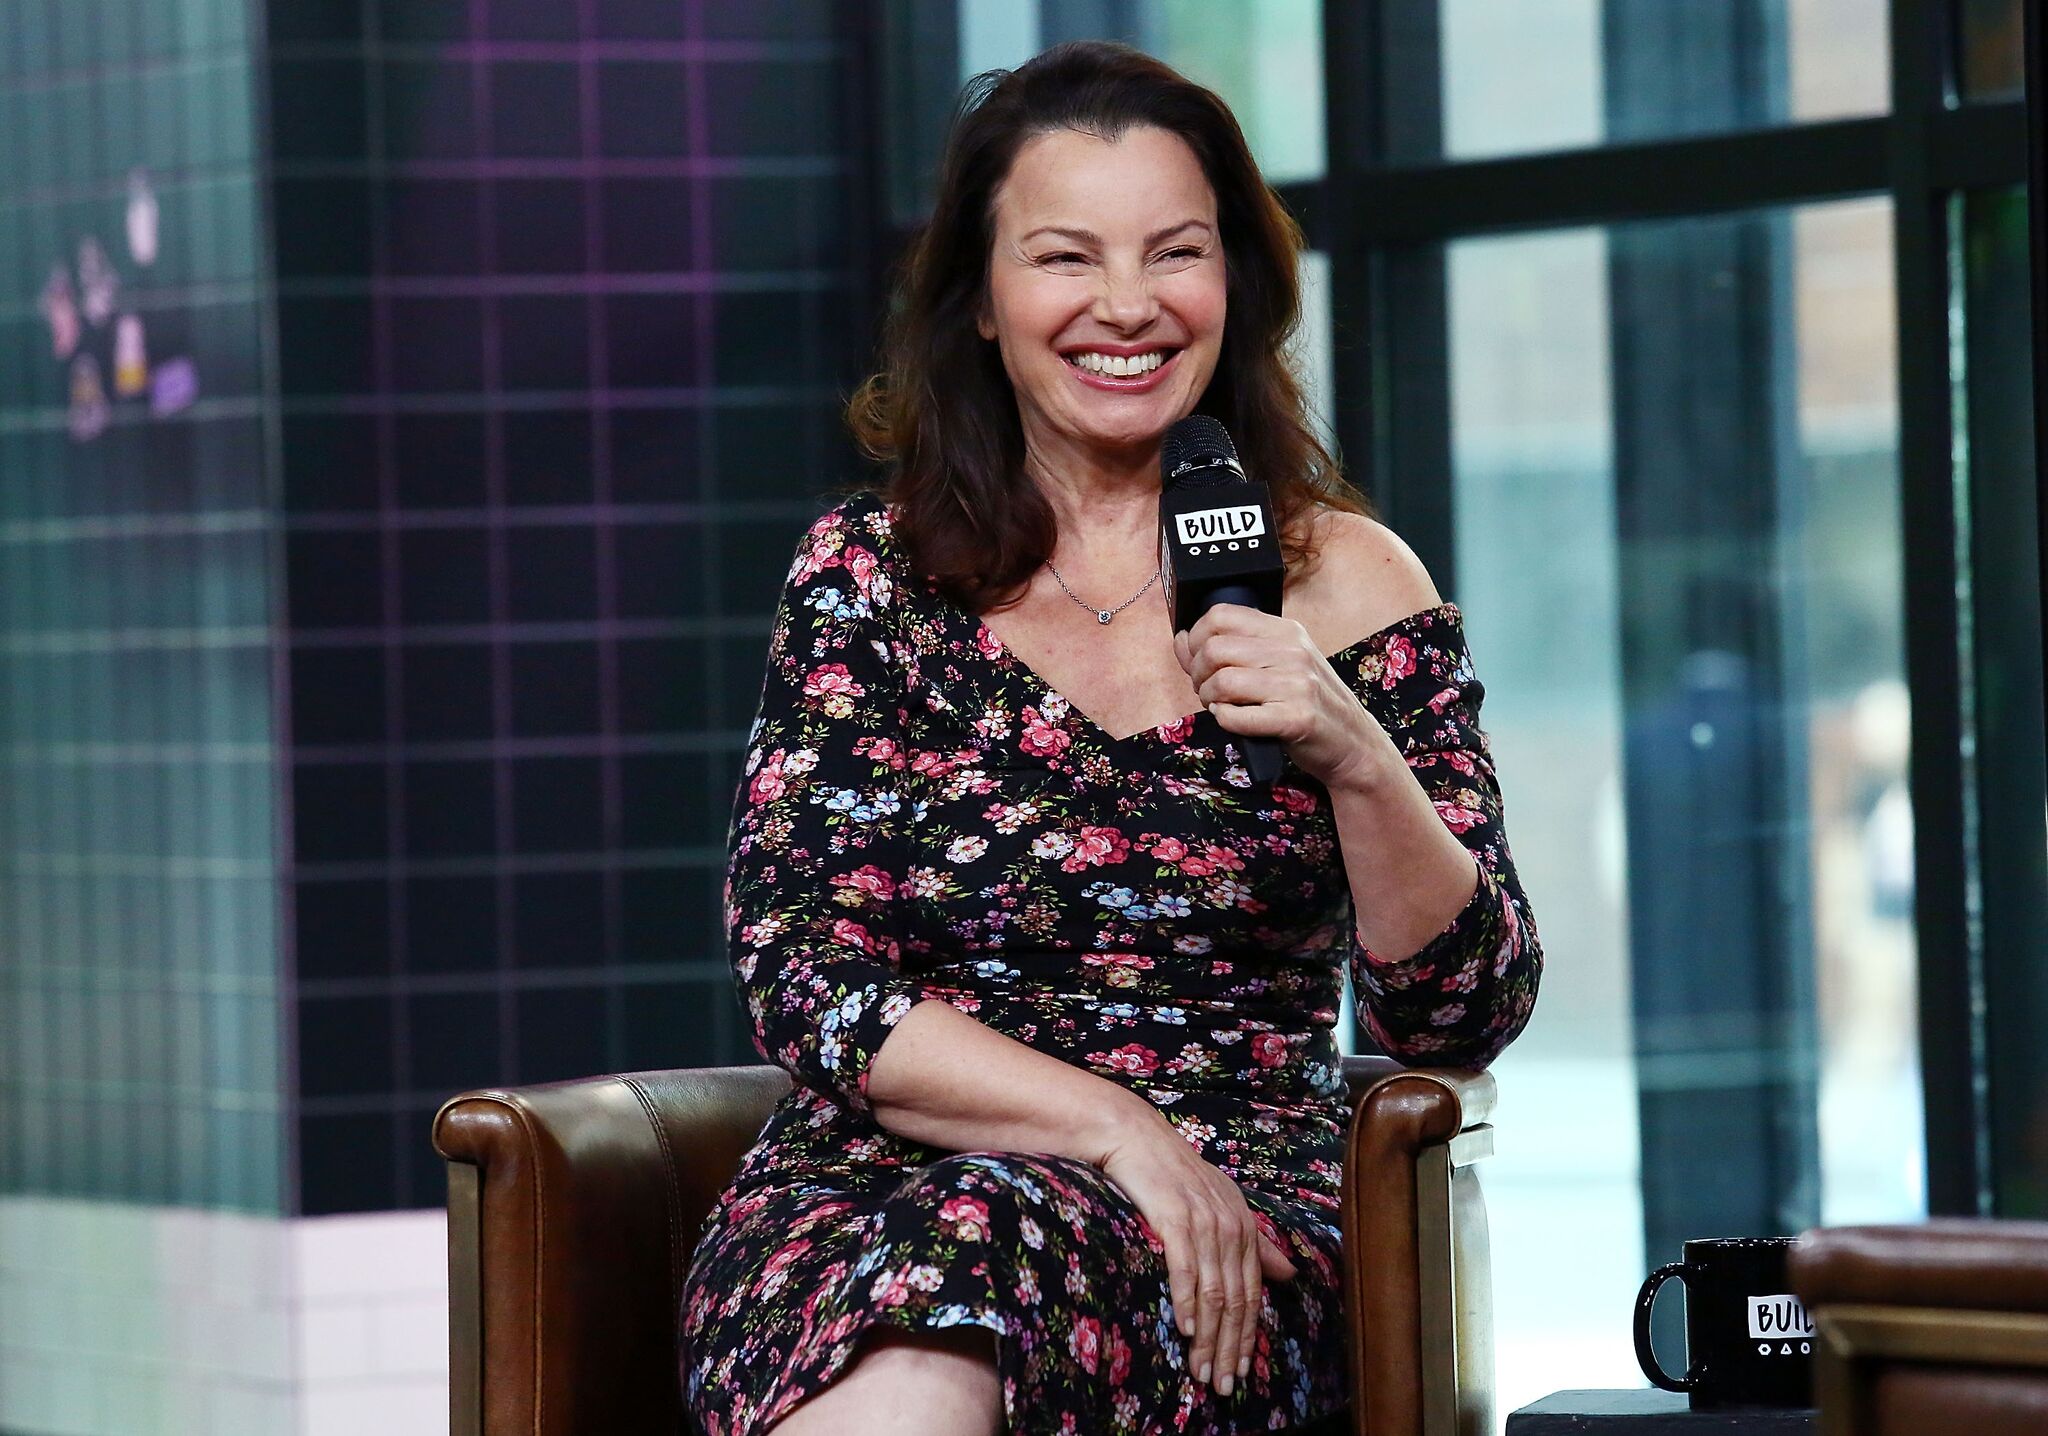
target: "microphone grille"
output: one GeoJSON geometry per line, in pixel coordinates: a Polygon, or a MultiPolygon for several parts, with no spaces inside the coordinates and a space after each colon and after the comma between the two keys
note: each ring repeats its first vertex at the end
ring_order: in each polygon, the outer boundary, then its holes
{"type": "Polygon", "coordinates": [[[1212,416],[1204,414],[1192,414],[1170,425],[1162,441],[1161,468],[1163,484],[1171,485],[1180,474],[1192,468],[1226,466],[1242,474],[1242,467],[1233,443],[1224,425],[1212,416]]]}

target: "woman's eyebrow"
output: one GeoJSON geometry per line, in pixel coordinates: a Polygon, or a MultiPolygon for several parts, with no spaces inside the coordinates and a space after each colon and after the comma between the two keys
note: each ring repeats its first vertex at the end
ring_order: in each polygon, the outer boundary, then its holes
{"type": "MultiPolygon", "coordinates": [[[[1051,233],[1063,236],[1079,242],[1100,246],[1103,240],[1097,235],[1084,229],[1056,226],[1043,226],[1022,236],[1019,242],[1027,241],[1041,234],[1051,233]]],[[[1205,221],[1189,219],[1155,232],[1147,237],[1145,242],[1147,246],[1157,243],[1190,227],[1211,228],[1205,221]]]]}

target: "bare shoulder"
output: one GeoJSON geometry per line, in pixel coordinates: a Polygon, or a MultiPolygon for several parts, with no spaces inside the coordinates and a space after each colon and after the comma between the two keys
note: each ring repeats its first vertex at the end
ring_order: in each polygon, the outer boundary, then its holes
{"type": "Polygon", "coordinates": [[[1286,612],[1303,624],[1325,652],[1337,651],[1404,618],[1441,604],[1441,598],[1425,566],[1403,539],[1388,527],[1364,515],[1320,508],[1312,521],[1311,539],[1318,547],[1320,557],[1309,571],[1290,581],[1285,602],[1286,612]]]}

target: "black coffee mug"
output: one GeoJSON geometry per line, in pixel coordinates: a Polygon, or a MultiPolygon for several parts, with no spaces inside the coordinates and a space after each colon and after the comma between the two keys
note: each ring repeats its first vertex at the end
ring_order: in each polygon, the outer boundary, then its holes
{"type": "Polygon", "coordinates": [[[1643,1283],[1635,1309],[1634,1336],[1639,1363],[1649,1380],[1664,1390],[1688,1393],[1691,1407],[1809,1407],[1812,1403],[1812,1324],[1786,1279],[1786,1254],[1797,1239],[1786,1237],[1689,1240],[1683,1244],[1684,1261],[1661,1266],[1643,1283]],[[1687,1294],[1685,1327],[1689,1367],[1682,1380],[1663,1371],[1653,1350],[1650,1327],[1652,1306],[1659,1287],[1673,1276],[1683,1278],[1687,1294]]]}

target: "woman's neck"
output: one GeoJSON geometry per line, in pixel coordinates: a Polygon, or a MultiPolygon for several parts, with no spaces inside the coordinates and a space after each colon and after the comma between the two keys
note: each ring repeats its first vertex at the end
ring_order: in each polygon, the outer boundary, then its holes
{"type": "Polygon", "coordinates": [[[1053,509],[1058,533],[1057,554],[1112,565],[1138,547],[1150,548],[1156,541],[1159,478],[1156,451],[1133,466],[1101,462],[1050,463],[1028,452],[1024,467],[1053,509]]]}

